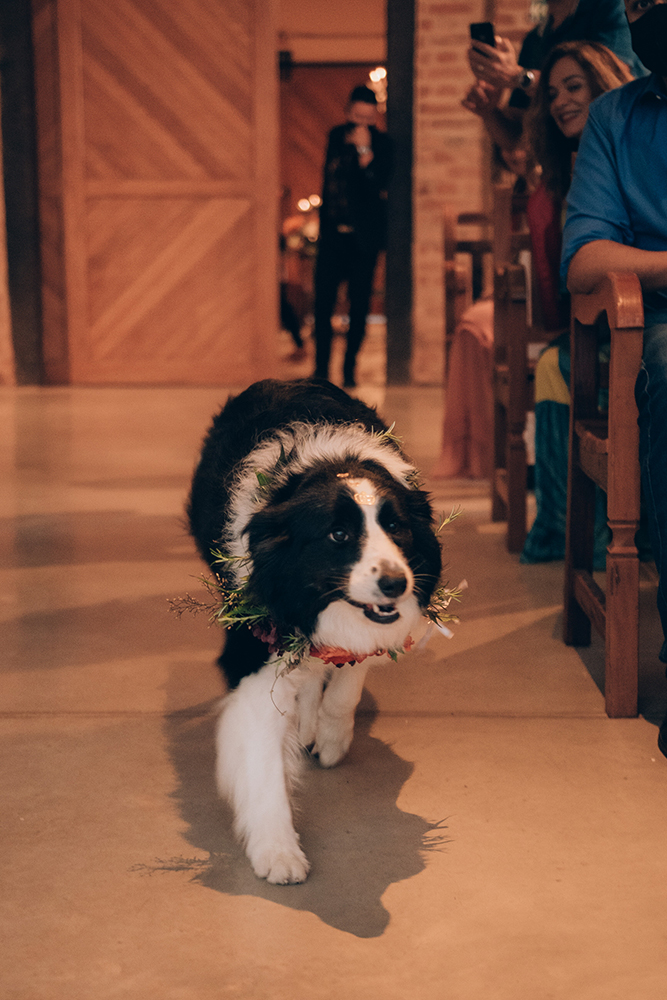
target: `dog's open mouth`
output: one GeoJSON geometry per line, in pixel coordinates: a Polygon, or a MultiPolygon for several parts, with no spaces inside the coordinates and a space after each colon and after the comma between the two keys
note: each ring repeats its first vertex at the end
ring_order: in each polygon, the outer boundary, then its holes
{"type": "Polygon", "coordinates": [[[394,604],[386,604],[382,605],[376,604],[363,604],[354,600],[347,598],[348,603],[363,610],[364,615],[370,620],[376,623],[383,624],[392,624],[400,618],[400,613],[396,608],[394,604]]]}

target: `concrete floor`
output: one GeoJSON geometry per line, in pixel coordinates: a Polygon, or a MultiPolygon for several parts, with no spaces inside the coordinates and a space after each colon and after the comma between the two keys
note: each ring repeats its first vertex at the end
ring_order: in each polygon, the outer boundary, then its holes
{"type": "MultiPolygon", "coordinates": [[[[454,639],[434,638],[425,651],[372,668],[352,750],[340,767],[327,773],[309,765],[300,797],[299,828],[314,870],[303,886],[272,887],[253,877],[213,786],[213,708],[223,689],[213,663],[220,637],[202,618],[170,614],[167,598],[197,591],[201,568],[182,524],[182,507],[197,448],[212,412],[227,397],[224,389],[21,388],[0,390],[0,524],[1,570],[0,672],[2,1000],[220,1000],[339,1000],[646,1000],[663,996],[667,974],[667,762],[656,749],[656,722],[665,706],[664,676],[656,658],[658,634],[652,587],[643,587],[642,718],[608,721],[598,685],[601,649],[571,650],[559,641],[562,564],[525,567],[505,552],[502,526],[490,524],[485,483],[431,482],[439,508],[462,502],[465,514],[445,532],[449,582],[469,581],[454,639]]],[[[360,392],[395,422],[409,452],[427,474],[440,447],[441,391],[363,386],[360,392]]]]}

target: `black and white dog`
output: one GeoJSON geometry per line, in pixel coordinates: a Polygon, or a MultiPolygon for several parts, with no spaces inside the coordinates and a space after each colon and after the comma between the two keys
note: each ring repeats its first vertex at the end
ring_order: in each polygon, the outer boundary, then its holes
{"type": "Polygon", "coordinates": [[[372,654],[403,648],[411,633],[418,630],[440,575],[441,557],[428,496],[415,483],[415,469],[408,463],[376,412],[324,380],[307,379],[290,382],[263,380],[229,401],[214,419],[195,472],[187,510],[191,530],[203,559],[265,607],[279,634],[300,633],[312,642],[310,653],[295,670],[281,672],[277,654],[247,627],[229,629],[219,662],[229,686],[217,728],[217,778],[219,790],[233,807],[235,826],[256,874],[276,884],[304,881],[310,868],[293,825],[290,799],[303,747],[311,750],[324,768],[334,766],[346,755],[352,739],[355,711],[372,654]],[[231,558],[222,570],[212,554],[217,548],[231,558]],[[344,650],[340,667],[330,649],[344,650]]]}

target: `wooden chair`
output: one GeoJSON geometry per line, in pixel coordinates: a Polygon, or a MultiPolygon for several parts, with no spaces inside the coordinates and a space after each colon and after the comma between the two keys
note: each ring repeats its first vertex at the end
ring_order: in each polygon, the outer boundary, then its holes
{"type": "Polygon", "coordinates": [[[529,355],[529,344],[547,342],[550,337],[531,321],[534,314],[525,268],[517,262],[521,251],[530,249],[530,236],[526,226],[515,222],[520,215],[512,187],[499,184],[494,190],[494,362],[494,437],[493,448],[494,458],[491,482],[492,521],[507,521],[506,543],[509,552],[521,552],[526,537],[527,503],[526,491],[527,481],[526,449],[524,437],[527,412],[534,408],[534,377],[535,361],[529,355]]]}
{"type": "Polygon", "coordinates": [[[569,467],[564,599],[564,642],[569,645],[589,645],[592,624],[605,639],[605,706],[609,717],[629,717],[637,715],[639,563],[635,540],[640,514],[640,499],[637,413],[633,389],[641,363],[644,321],[641,289],[636,274],[626,272],[609,274],[593,294],[572,296],[569,467]],[[596,484],[606,491],[608,519],[611,537],[606,560],[606,586],[604,592],[592,577],[596,484]],[[598,412],[598,388],[603,377],[598,362],[597,323],[605,314],[611,333],[611,351],[608,375],[609,405],[606,417],[598,412]]]}
{"type": "Polygon", "coordinates": [[[522,550],[526,535],[527,503],[527,473],[526,446],[524,436],[527,412],[534,404],[534,365],[529,361],[527,353],[526,290],[524,267],[517,264],[507,264],[495,270],[494,281],[494,332],[493,395],[494,403],[493,440],[493,469],[491,481],[492,521],[507,521],[506,543],[509,552],[516,553],[522,550]]]}
{"type": "Polygon", "coordinates": [[[448,367],[449,355],[455,329],[466,309],[481,295],[483,280],[483,256],[492,251],[489,215],[477,212],[460,212],[448,205],[444,211],[443,271],[445,306],[445,380],[448,367]],[[460,230],[475,227],[476,235],[466,235],[460,230]],[[465,261],[460,259],[465,254],[465,261]]]}

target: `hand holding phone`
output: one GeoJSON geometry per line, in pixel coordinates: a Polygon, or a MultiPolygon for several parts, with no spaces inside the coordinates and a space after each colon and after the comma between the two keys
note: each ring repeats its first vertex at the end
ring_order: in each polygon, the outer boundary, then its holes
{"type": "Polygon", "coordinates": [[[492,22],[477,22],[470,24],[470,34],[471,40],[478,41],[495,48],[495,31],[492,22]]]}
{"type": "Polygon", "coordinates": [[[471,45],[468,51],[469,64],[475,76],[486,84],[497,89],[517,87],[518,76],[521,69],[518,64],[514,48],[510,40],[505,38],[496,38],[493,24],[489,22],[478,22],[470,25],[471,45]],[[478,48],[475,43],[483,43],[478,48]],[[488,46],[484,51],[482,46],[488,46]]]}

